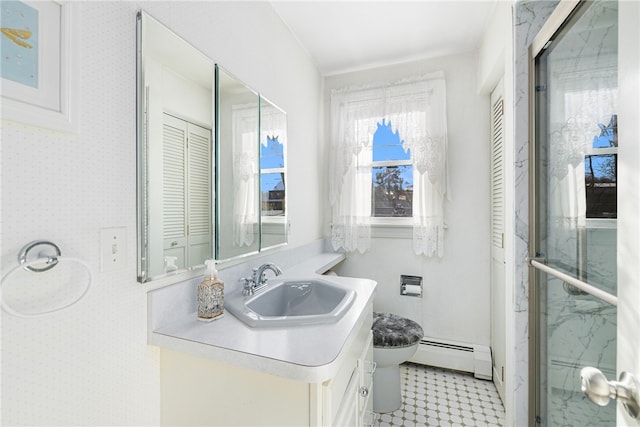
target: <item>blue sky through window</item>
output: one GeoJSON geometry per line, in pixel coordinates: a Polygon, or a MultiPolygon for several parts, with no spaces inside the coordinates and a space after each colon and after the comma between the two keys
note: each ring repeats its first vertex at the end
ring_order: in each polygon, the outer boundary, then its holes
{"type": "Polygon", "coordinates": [[[284,190],[284,184],[282,180],[282,177],[280,173],[268,173],[264,174],[261,174],[261,191],[264,193],[274,190],[284,190]]]}
{"type": "MultiPolygon", "coordinates": [[[[284,167],[284,157],[283,146],[278,140],[278,136],[269,136],[267,139],[267,145],[260,144],[260,165],[261,169],[276,169],[284,167]]],[[[263,173],[261,176],[261,191],[264,193],[274,190],[284,190],[284,185],[281,173],[263,173]]]]}
{"type": "MultiPolygon", "coordinates": [[[[597,180],[605,180],[611,182],[616,182],[616,178],[615,155],[592,155],[587,157],[585,165],[585,172],[588,177],[593,171],[593,177],[597,180]]],[[[601,134],[593,138],[593,148],[608,148],[617,147],[617,143],[616,136],[614,131],[617,126],[617,117],[613,115],[608,125],[600,124],[601,134]]]]}
{"type": "Polygon", "coordinates": [[[617,147],[616,135],[614,135],[614,130],[617,126],[617,115],[612,115],[611,119],[608,125],[598,124],[601,131],[600,135],[594,137],[593,142],[593,148],[604,148],[617,147]]]}
{"type": "MultiPolygon", "coordinates": [[[[403,141],[401,139],[398,131],[393,132],[391,122],[384,119],[377,123],[377,129],[373,137],[373,161],[406,160],[410,160],[410,150],[405,151],[402,145],[403,141]]],[[[401,170],[401,176],[404,180],[405,186],[413,186],[413,176],[412,167],[403,167],[401,170]]]]}
{"type": "Polygon", "coordinates": [[[410,160],[410,153],[402,147],[402,140],[398,131],[393,132],[391,123],[384,119],[377,123],[377,129],[373,137],[373,158],[374,164],[371,170],[372,174],[372,216],[379,217],[412,217],[413,176],[413,166],[405,163],[410,160]],[[386,162],[383,164],[374,162],[386,162]]]}
{"type": "Polygon", "coordinates": [[[267,137],[267,145],[260,144],[260,165],[261,169],[265,169],[284,168],[284,160],[283,145],[278,140],[278,136],[273,137],[267,137]]]}
{"type": "Polygon", "coordinates": [[[402,146],[402,141],[397,130],[394,132],[392,131],[391,122],[387,122],[384,118],[382,122],[378,122],[376,131],[373,138],[373,161],[398,160],[410,160],[410,155],[409,151],[405,152],[402,146]]]}

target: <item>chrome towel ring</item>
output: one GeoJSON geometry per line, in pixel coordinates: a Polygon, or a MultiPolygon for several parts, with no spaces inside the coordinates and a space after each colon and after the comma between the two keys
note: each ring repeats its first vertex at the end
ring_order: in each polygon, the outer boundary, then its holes
{"type": "Polygon", "coordinates": [[[50,241],[42,240],[37,240],[29,243],[22,248],[18,254],[19,265],[13,268],[3,276],[0,282],[0,301],[2,309],[6,312],[17,317],[24,318],[32,318],[45,316],[57,312],[62,311],[74,305],[82,299],[86,295],[90,288],[92,280],[92,270],[88,263],[81,259],[70,257],[63,257],[58,246],[50,241]],[[25,270],[36,273],[41,273],[49,270],[55,267],[58,263],[64,261],[75,262],[86,269],[88,276],[88,280],[79,297],[72,301],[72,302],[50,310],[34,313],[21,313],[8,305],[2,295],[2,288],[6,281],[18,271],[25,270]],[[36,258],[30,258],[29,254],[37,248],[40,248],[36,258]]]}

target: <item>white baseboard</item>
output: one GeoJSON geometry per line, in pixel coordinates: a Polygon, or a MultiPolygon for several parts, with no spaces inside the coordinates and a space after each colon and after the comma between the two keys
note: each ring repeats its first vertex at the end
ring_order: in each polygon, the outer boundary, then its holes
{"type": "Polygon", "coordinates": [[[425,337],[421,342],[416,353],[410,360],[411,362],[460,371],[473,373],[475,377],[490,380],[492,379],[492,370],[491,355],[489,347],[485,346],[434,339],[425,337]]]}

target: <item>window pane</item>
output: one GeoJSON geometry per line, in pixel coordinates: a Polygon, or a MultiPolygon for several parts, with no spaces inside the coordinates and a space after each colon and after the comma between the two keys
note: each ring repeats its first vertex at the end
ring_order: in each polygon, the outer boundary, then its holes
{"type": "Polygon", "coordinates": [[[373,161],[402,160],[410,160],[410,152],[403,149],[402,144],[398,131],[393,132],[391,126],[391,122],[386,122],[383,118],[382,123],[378,122],[377,125],[377,130],[374,134],[373,139],[373,161]]]}
{"type": "Polygon", "coordinates": [[[273,136],[271,137],[267,137],[267,145],[260,144],[260,165],[261,169],[284,168],[284,160],[283,145],[278,140],[278,136],[273,136]]]}
{"type": "Polygon", "coordinates": [[[600,135],[594,137],[593,144],[593,148],[605,148],[616,147],[618,146],[617,127],[617,115],[612,115],[608,125],[598,124],[601,131],[600,135]]]}
{"type": "Polygon", "coordinates": [[[372,193],[372,216],[377,217],[412,217],[413,177],[413,167],[409,165],[404,166],[382,167],[376,167],[372,168],[372,180],[373,184],[372,193]]]}
{"type": "Polygon", "coordinates": [[[284,173],[266,173],[261,175],[262,207],[262,216],[272,216],[283,215],[285,210],[284,202],[285,196],[284,173]]]}
{"type": "Polygon", "coordinates": [[[585,178],[587,210],[586,215],[587,218],[617,218],[617,155],[592,155],[585,157],[585,178]]]}

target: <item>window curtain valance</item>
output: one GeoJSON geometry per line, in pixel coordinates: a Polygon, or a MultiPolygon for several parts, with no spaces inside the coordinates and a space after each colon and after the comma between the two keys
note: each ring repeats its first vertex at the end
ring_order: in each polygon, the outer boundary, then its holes
{"type": "Polygon", "coordinates": [[[287,138],[287,126],[286,115],[280,110],[273,106],[260,104],[260,141],[263,146],[267,146],[269,138],[276,138],[281,145],[286,146],[287,138]]]}
{"type": "Polygon", "coordinates": [[[430,75],[385,85],[333,90],[331,96],[331,109],[332,131],[330,149],[330,172],[329,197],[332,210],[332,242],[334,249],[365,252],[370,247],[372,142],[379,123],[386,119],[399,134],[405,151],[410,150],[414,176],[413,205],[413,244],[415,253],[430,256],[443,256],[444,219],[443,212],[444,197],[448,197],[447,164],[446,92],[444,74],[439,72],[430,75]]]}

